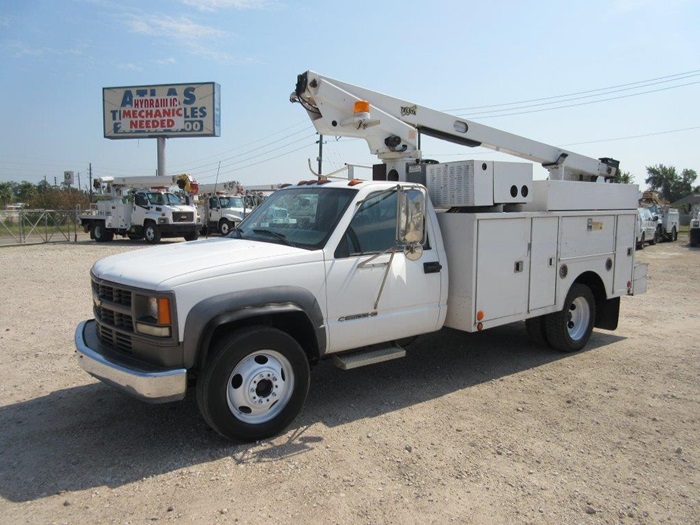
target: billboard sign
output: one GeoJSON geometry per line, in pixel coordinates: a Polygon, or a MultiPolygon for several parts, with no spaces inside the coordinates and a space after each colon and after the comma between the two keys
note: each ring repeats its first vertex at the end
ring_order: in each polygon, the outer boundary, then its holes
{"type": "Polygon", "coordinates": [[[111,139],[146,138],[153,137],[205,137],[220,136],[220,87],[216,82],[203,83],[103,88],[103,107],[104,137],[111,139]]]}

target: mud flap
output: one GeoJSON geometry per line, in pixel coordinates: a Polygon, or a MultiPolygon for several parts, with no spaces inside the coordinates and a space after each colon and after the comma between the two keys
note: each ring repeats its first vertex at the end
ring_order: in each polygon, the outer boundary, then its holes
{"type": "Polygon", "coordinates": [[[620,297],[619,297],[596,302],[596,317],[594,327],[609,330],[615,330],[618,325],[620,302],[620,297]]]}

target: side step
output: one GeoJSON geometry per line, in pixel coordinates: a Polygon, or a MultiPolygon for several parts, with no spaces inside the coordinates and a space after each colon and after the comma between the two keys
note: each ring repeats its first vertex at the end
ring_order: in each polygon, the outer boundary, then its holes
{"type": "Polygon", "coordinates": [[[334,356],[334,364],[339,368],[343,370],[348,370],[395,359],[405,357],[406,353],[405,349],[397,345],[389,346],[371,350],[365,350],[348,354],[338,355],[334,356]]]}

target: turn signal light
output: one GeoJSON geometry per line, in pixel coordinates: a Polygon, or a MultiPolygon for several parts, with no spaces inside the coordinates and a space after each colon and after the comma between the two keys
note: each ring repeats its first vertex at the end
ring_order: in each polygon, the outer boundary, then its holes
{"type": "Polygon", "coordinates": [[[365,181],[359,179],[352,179],[348,184],[348,186],[355,186],[360,184],[365,181]]]}
{"type": "Polygon", "coordinates": [[[171,318],[170,305],[169,298],[165,297],[160,297],[157,299],[158,307],[158,324],[163,325],[171,325],[171,318]]]}

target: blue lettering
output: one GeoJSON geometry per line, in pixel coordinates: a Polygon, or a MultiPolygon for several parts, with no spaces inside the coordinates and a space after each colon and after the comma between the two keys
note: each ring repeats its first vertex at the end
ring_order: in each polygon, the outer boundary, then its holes
{"type": "Polygon", "coordinates": [[[199,108],[199,117],[201,118],[205,118],[207,115],[206,106],[203,106],[199,108]]]}
{"type": "Polygon", "coordinates": [[[146,89],[137,89],[136,92],[137,96],[142,97],[144,97],[148,95],[148,90],[146,89]]]}
{"type": "Polygon", "coordinates": [[[178,93],[177,94],[177,89],[173,87],[170,87],[167,92],[167,97],[177,97],[178,93]]]}
{"type": "Polygon", "coordinates": [[[121,127],[121,123],[120,122],[117,122],[113,123],[113,133],[116,134],[120,132],[121,127]]]}
{"type": "Polygon", "coordinates": [[[110,111],[112,118],[113,121],[118,120],[119,112],[118,110],[110,110],[110,111]]]}
{"type": "Polygon", "coordinates": [[[196,100],[195,92],[195,88],[193,87],[187,87],[184,91],[184,96],[183,103],[187,105],[189,105],[193,104],[196,100]]]}
{"type": "Polygon", "coordinates": [[[132,90],[125,90],[123,96],[122,100],[121,105],[122,108],[127,107],[133,107],[133,95],[131,91],[132,90]]]}

